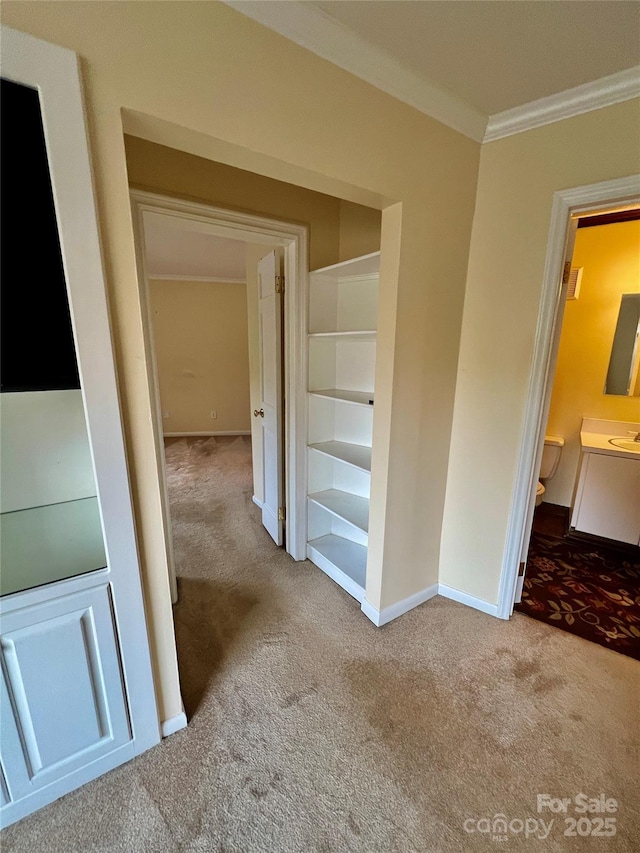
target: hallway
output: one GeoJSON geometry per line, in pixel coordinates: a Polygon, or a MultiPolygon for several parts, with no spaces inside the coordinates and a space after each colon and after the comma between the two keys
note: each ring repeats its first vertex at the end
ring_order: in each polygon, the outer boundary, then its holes
{"type": "MultiPolygon", "coordinates": [[[[439,597],[379,630],[361,614],[359,605],[309,562],[297,564],[271,541],[252,502],[250,442],[243,438],[180,439],[167,445],[167,463],[180,598],[175,613],[182,688],[190,725],[154,749],[4,832],[3,852],[47,849],[53,853],[73,851],[268,853],[436,853],[492,849],[492,837],[463,829],[464,822],[503,813],[508,818],[535,818],[537,793],[561,797],[605,794],[618,800],[617,836],[606,841],[608,851],[631,851],[640,832],[637,797],[638,662],[518,614],[507,623],[439,597]]],[[[584,839],[564,837],[564,820],[559,816],[544,843],[545,851],[583,850],[584,839]]]]}

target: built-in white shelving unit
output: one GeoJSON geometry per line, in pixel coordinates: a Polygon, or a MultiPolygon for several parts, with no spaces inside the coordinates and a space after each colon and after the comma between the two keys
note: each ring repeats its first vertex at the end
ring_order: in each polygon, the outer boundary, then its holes
{"type": "Polygon", "coordinates": [[[310,278],[309,331],[309,394],[308,536],[307,555],[309,559],[359,601],[364,599],[366,578],[376,343],[379,267],[379,252],[311,272],[310,278]]]}

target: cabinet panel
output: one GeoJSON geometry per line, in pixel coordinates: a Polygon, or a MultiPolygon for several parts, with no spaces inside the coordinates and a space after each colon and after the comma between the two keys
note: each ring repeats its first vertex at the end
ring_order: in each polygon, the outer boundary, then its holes
{"type": "Polygon", "coordinates": [[[576,530],[627,543],[638,544],[640,536],[640,461],[595,453],[589,453],[583,458],[578,487],[572,525],[576,530]]]}
{"type": "Polygon", "coordinates": [[[2,666],[2,756],[11,800],[19,799],[119,747],[131,739],[127,715],[111,611],[108,584],[4,613],[1,638],[2,666]]]}

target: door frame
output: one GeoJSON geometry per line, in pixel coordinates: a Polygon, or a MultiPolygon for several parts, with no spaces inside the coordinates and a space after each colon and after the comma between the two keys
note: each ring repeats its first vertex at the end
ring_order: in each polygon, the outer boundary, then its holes
{"type": "Polygon", "coordinates": [[[239,212],[229,209],[132,188],[130,193],[145,351],[147,356],[147,373],[152,405],[155,452],[161,492],[164,533],[172,596],[175,604],[177,593],[170,522],[158,374],[153,341],[148,278],[144,254],[144,213],[160,214],[189,223],[192,227],[215,236],[284,249],[285,276],[284,313],[284,394],[287,401],[284,423],[285,463],[285,502],[287,525],[286,550],[297,562],[306,559],[306,488],[307,466],[306,450],[307,422],[306,388],[307,382],[307,351],[306,346],[308,302],[308,228],[304,225],[279,221],[268,217],[239,212]]]}
{"type": "Polygon", "coordinates": [[[522,550],[530,535],[535,505],[535,494],[551,397],[568,282],[562,285],[564,263],[575,231],[572,222],[574,217],[601,209],[640,203],[640,173],[621,178],[554,192],[542,288],[522,430],[499,586],[497,616],[505,620],[511,616],[515,601],[522,550]]]}

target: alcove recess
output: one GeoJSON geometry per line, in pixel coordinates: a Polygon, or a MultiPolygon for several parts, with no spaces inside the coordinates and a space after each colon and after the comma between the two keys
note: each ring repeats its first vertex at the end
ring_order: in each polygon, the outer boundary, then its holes
{"type": "Polygon", "coordinates": [[[309,332],[309,366],[308,531],[307,557],[360,602],[364,598],[366,579],[375,365],[380,252],[377,252],[314,271],[310,275],[309,332]]]}

